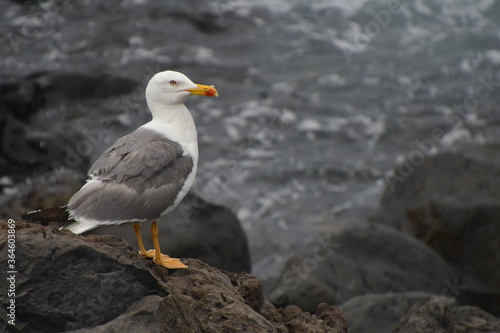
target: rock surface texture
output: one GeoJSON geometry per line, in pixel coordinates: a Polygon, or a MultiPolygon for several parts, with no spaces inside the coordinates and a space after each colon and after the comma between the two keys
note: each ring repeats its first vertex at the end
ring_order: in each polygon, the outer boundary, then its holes
{"type": "Polygon", "coordinates": [[[423,163],[412,174],[405,178],[398,176],[399,165],[395,169],[393,183],[394,187],[387,187],[381,201],[381,206],[372,218],[373,222],[390,226],[412,235],[428,245],[439,253],[449,262],[477,276],[493,287],[500,288],[500,235],[500,226],[498,222],[500,217],[500,150],[498,146],[481,145],[483,146],[463,146],[459,150],[427,157],[423,163]]]}
{"type": "MultiPolygon", "coordinates": [[[[294,304],[309,311],[314,311],[315,305],[321,302],[340,304],[358,295],[373,293],[421,291],[440,295],[446,288],[446,281],[451,281],[460,274],[434,251],[414,238],[385,226],[365,224],[361,226],[346,228],[324,240],[329,244],[324,251],[294,256],[287,264],[275,288],[271,293],[271,301],[278,305],[294,304]]],[[[463,297],[473,289],[472,284],[467,282],[468,289],[461,291],[463,297]]]]}
{"type": "Polygon", "coordinates": [[[434,299],[422,304],[416,304],[404,317],[393,331],[393,333],[411,333],[430,332],[435,333],[462,332],[467,333],[492,332],[500,332],[500,319],[495,317],[476,307],[464,306],[460,306],[455,302],[449,299],[434,299]]]}
{"type": "Polygon", "coordinates": [[[364,333],[389,332],[397,326],[400,321],[413,306],[417,303],[423,304],[429,300],[440,297],[439,296],[422,292],[406,292],[402,293],[391,293],[371,294],[356,296],[339,306],[344,313],[349,323],[349,331],[356,333],[364,333]]]}
{"type": "MultiPolygon", "coordinates": [[[[148,259],[142,259],[131,246],[121,239],[113,236],[80,236],[53,228],[19,222],[16,227],[16,267],[17,271],[16,310],[16,331],[24,332],[182,332],[347,332],[347,322],[339,309],[326,304],[319,304],[314,315],[305,312],[293,305],[279,310],[263,299],[261,283],[255,277],[247,273],[231,273],[214,268],[196,259],[182,259],[190,268],[183,270],[170,271],[155,265],[148,259]]],[[[0,331],[13,330],[5,321],[6,315],[1,315],[0,331]]],[[[6,311],[8,299],[2,294],[0,312],[6,311]]],[[[0,221],[1,235],[6,235],[7,225],[5,221],[0,221]]],[[[0,251],[6,251],[6,237],[0,238],[0,251]]],[[[1,256],[0,264],[6,267],[6,256],[1,256]]],[[[2,279],[0,286],[4,291],[6,280],[2,279]]]]}

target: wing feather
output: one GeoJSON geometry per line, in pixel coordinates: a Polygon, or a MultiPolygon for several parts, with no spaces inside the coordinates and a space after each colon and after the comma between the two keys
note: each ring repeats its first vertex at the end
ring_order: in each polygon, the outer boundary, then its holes
{"type": "Polygon", "coordinates": [[[150,220],[158,218],[163,211],[173,204],[186,179],[193,169],[193,159],[189,156],[184,156],[182,147],[177,143],[169,140],[156,133],[141,129],[134,132],[120,139],[103,153],[90,169],[88,174],[90,178],[87,184],[80,189],[71,199],[68,205],[71,217],[77,220],[82,219],[101,221],[117,221],[150,220]]]}

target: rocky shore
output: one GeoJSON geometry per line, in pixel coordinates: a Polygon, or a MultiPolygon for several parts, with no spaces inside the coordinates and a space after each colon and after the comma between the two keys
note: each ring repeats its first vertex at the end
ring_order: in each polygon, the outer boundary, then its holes
{"type": "Polygon", "coordinates": [[[89,0],[81,2],[65,0],[0,1],[0,220],[14,220],[0,227],[0,269],[7,273],[10,225],[16,225],[16,296],[10,297],[10,275],[0,280],[0,330],[28,332],[252,332],[345,332],[347,319],[350,333],[425,332],[500,332],[500,111],[500,49],[500,0],[477,1],[452,0],[401,1],[401,10],[390,9],[391,1],[192,0],[186,1],[89,0]],[[84,184],[89,166],[104,149],[151,118],[144,100],[145,83],[155,72],[171,69],[183,72],[198,83],[214,84],[220,92],[219,99],[188,101],[199,132],[200,158],[196,185],[177,210],[159,222],[162,250],[189,263],[188,271],[165,271],[138,257],[134,235],[130,227],[101,228],[81,237],[58,231],[56,225],[42,226],[22,223],[19,216],[26,211],[63,205],[84,184]],[[7,326],[12,298],[16,305],[16,327],[7,326]]]}
{"type": "MultiPolygon", "coordinates": [[[[131,244],[136,244],[132,231],[121,227],[97,229],[93,235],[77,236],[50,226],[23,223],[17,218],[20,212],[35,208],[63,205],[84,180],[79,173],[64,169],[41,174],[4,199],[3,215],[15,219],[17,254],[16,296],[18,332],[106,332],[113,330],[128,332],[238,331],[301,332],[345,332],[370,332],[497,332],[500,328],[500,285],[495,263],[500,259],[498,248],[500,193],[495,183],[500,172],[500,148],[494,145],[464,145],[452,150],[427,156],[423,163],[401,181],[395,182],[389,179],[379,207],[367,222],[350,225],[324,219],[311,252],[294,253],[266,295],[258,278],[248,274],[251,268],[247,239],[236,216],[229,209],[212,204],[193,194],[188,196],[178,210],[161,223],[162,245],[167,252],[185,259],[191,268],[184,271],[166,271],[139,257],[131,244]]],[[[1,225],[0,253],[8,253],[7,224],[4,220],[1,225]]],[[[0,301],[4,314],[8,314],[9,298],[1,294],[0,301]]],[[[398,179],[404,161],[393,169],[393,178],[398,179]]],[[[7,266],[8,256],[1,256],[0,265],[7,266]]]]}
{"type": "MultiPolygon", "coordinates": [[[[296,306],[277,308],[263,298],[262,288],[258,279],[247,273],[233,273],[215,268],[195,259],[182,259],[190,268],[172,271],[157,266],[150,260],[141,258],[134,248],[122,239],[112,236],[79,236],[54,228],[19,222],[15,227],[16,242],[15,255],[16,270],[15,305],[15,326],[9,324],[6,308],[10,301],[5,294],[0,295],[1,310],[0,328],[2,332],[125,332],[147,333],[176,332],[347,332],[347,322],[340,310],[324,303],[318,305],[314,314],[305,312],[296,306]]],[[[0,233],[5,236],[9,227],[6,221],[0,221],[0,233]]],[[[7,239],[2,236],[0,243],[1,254],[7,252],[7,239]]],[[[0,266],[7,267],[7,256],[1,255],[0,266]]],[[[2,279],[0,286],[2,290],[8,290],[7,279],[2,279]]]]}
{"type": "Polygon", "coordinates": [[[495,145],[465,145],[449,151],[427,156],[421,165],[403,178],[399,173],[405,168],[406,160],[396,166],[383,194],[379,208],[366,223],[348,226],[336,224],[334,219],[322,222],[323,227],[330,230],[317,239],[318,248],[312,252],[294,255],[287,263],[270,295],[274,304],[295,304],[311,312],[319,301],[333,304],[343,310],[354,332],[422,332],[460,332],[494,332],[500,330],[500,277],[496,268],[500,259],[500,205],[499,179],[500,171],[500,147],[495,145]]]}

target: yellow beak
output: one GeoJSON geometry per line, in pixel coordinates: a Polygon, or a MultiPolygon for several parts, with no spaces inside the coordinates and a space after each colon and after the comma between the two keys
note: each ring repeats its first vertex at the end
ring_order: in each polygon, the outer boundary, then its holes
{"type": "Polygon", "coordinates": [[[212,86],[196,84],[198,88],[190,89],[185,90],[188,91],[193,95],[200,95],[212,97],[213,96],[217,97],[218,95],[218,93],[216,89],[212,86]]]}

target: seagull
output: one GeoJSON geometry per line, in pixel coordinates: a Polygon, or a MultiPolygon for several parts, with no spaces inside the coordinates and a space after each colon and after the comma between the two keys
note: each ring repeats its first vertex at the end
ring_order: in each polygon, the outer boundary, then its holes
{"type": "Polygon", "coordinates": [[[145,90],[146,100],[153,119],[131,133],[120,138],[98,158],[88,172],[88,179],[85,185],[73,195],[66,206],[39,210],[26,213],[22,219],[34,221],[47,221],[54,217],[66,217],[66,223],[60,228],[79,234],[104,225],[115,225],[132,224],[139,247],[139,254],[144,258],[152,258],[156,264],[171,269],[188,268],[180,260],[161,253],[158,237],[157,220],[175,209],[186,195],[193,184],[197,170],[198,154],[197,131],[192,115],[184,103],[190,95],[218,96],[217,90],[212,86],[196,84],[183,74],[175,71],[164,71],[153,75],[145,90]],[[140,230],[143,222],[151,222],[151,233],[154,249],[145,251],[140,230]]]}

